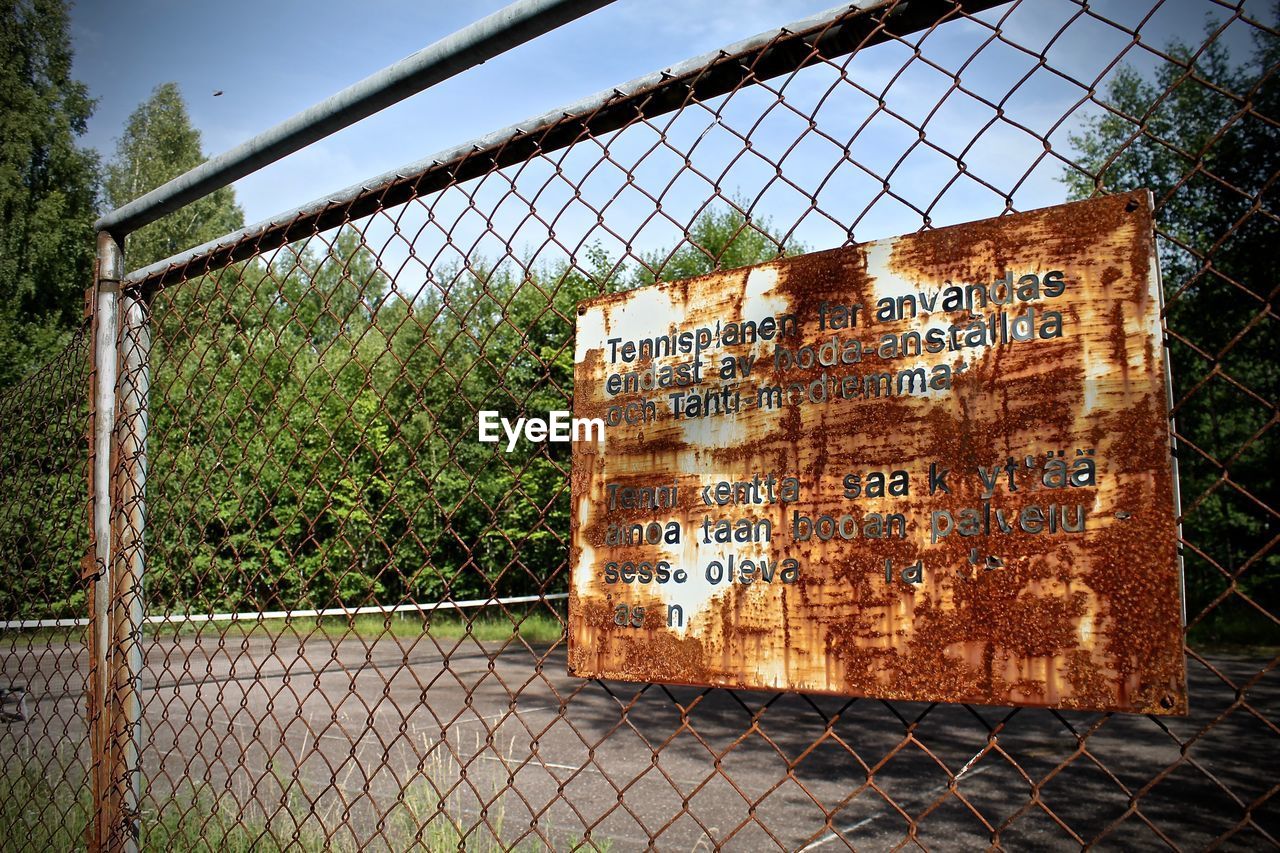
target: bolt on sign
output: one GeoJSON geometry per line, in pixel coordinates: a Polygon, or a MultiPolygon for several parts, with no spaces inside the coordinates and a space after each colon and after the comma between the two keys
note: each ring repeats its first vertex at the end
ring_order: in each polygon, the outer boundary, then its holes
{"type": "Polygon", "coordinates": [[[1141,192],[1057,206],[603,296],[578,305],[574,416],[603,421],[602,436],[573,447],[569,669],[580,677],[805,691],[899,699],[1182,714],[1187,710],[1175,478],[1171,451],[1168,377],[1149,193],[1141,192]]]}

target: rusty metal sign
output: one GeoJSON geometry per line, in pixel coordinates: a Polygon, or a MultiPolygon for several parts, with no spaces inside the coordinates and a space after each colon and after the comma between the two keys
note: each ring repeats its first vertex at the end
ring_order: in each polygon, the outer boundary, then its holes
{"type": "Polygon", "coordinates": [[[575,675],[613,679],[807,691],[901,699],[1184,714],[1187,709],[1176,500],[1169,427],[1168,377],[1149,195],[1138,193],[1058,206],[604,296],[579,304],[573,416],[603,429],[574,441],[569,668],[575,675]]]}

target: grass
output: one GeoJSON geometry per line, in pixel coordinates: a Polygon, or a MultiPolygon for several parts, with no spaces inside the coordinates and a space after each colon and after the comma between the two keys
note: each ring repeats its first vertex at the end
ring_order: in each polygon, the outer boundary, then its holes
{"type": "MultiPolygon", "coordinates": [[[[301,781],[275,770],[236,797],[227,789],[218,794],[208,783],[184,783],[173,793],[144,792],[141,807],[141,850],[168,853],[198,850],[213,853],[249,853],[253,851],[314,851],[366,849],[372,833],[353,831],[344,805],[335,799],[326,804],[308,796],[301,781]],[[240,798],[250,801],[248,809],[240,807],[240,798]]],[[[425,853],[531,851],[549,849],[538,838],[514,848],[502,840],[506,793],[495,778],[484,796],[471,786],[457,784],[461,774],[452,753],[439,742],[424,740],[425,764],[401,791],[389,813],[378,822],[377,837],[388,849],[425,853]],[[463,791],[482,797],[484,820],[462,808],[463,791]]],[[[21,850],[82,850],[92,810],[83,768],[54,759],[35,760],[29,755],[7,761],[0,773],[0,853],[21,850]]],[[[543,831],[559,850],[610,850],[611,844],[557,836],[544,822],[543,831]]]]}
{"type": "Polygon", "coordinates": [[[83,774],[52,755],[42,765],[48,769],[48,775],[41,773],[31,755],[22,756],[11,741],[5,744],[5,759],[0,770],[0,851],[23,850],[69,850],[82,848],[84,844],[83,834],[90,811],[87,786],[77,783],[77,775],[82,780],[83,774]],[[14,757],[9,757],[11,744],[14,757]]]}
{"type": "Polygon", "coordinates": [[[0,632],[0,648],[29,647],[38,647],[56,644],[74,643],[82,643],[87,641],[87,628],[83,626],[78,627],[27,629],[7,629],[0,632]]]}
{"type": "Polygon", "coordinates": [[[428,634],[438,640],[457,640],[469,636],[480,642],[504,641],[518,635],[528,643],[551,643],[561,638],[563,631],[561,621],[545,611],[520,613],[513,611],[512,615],[481,616],[466,618],[453,615],[424,617],[416,613],[366,614],[352,617],[328,616],[204,623],[196,622],[162,624],[147,626],[150,636],[173,636],[226,634],[278,636],[289,633],[304,637],[314,633],[331,638],[353,636],[372,641],[381,637],[413,638],[428,634]]]}
{"type": "MultiPolygon", "coordinates": [[[[86,847],[85,835],[92,815],[91,794],[83,767],[51,755],[22,755],[13,741],[8,741],[5,752],[13,751],[0,768],[0,853],[22,850],[78,850],[86,847]]],[[[214,797],[207,786],[190,786],[164,799],[158,807],[145,797],[141,813],[143,832],[140,849],[157,853],[194,850],[240,853],[289,849],[306,851],[327,849],[324,836],[311,830],[282,832],[265,821],[230,811],[227,798],[214,797]]]]}

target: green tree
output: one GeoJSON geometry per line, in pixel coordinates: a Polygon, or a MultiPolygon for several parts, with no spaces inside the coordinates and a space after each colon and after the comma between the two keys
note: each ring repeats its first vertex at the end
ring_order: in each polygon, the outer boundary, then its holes
{"type": "Polygon", "coordinates": [[[303,607],[368,602],[384,591],[377,576],[387,565],[381,524],[387,518],[388,476],[386,426],[377,402],[388,395],[387,361],[377,362],[387,343],[371,324],[374,307],[382,301],[388,284],[354,229],[343,229],[330,243],[311,241],[320,251],[290,245],[269,264],[260,260],[224,269],[163,291],[157,299],[154,363],[151,501],[152,561],[148,595],[156,607],[190,604],[198,610],[303,607]]]}
{"type": "Polygon", "coordinates": [[[803,245],[784,241],[783,237],[773,233],[768,219],[752,222],[740,211],[747,205],[736,199],[733,204],[722,209],[711,208],[697,218],[679,245],[668,251],[660,250],[644,256],[638,270],[638,284],[685,279],[723,269],[733,269],[803,252],[803,245]]]}
{"type": "MultiPolygon", "coordinates": [[[[199,131],[193,127],[177,83],[168,82],[156,87],[149,98],[137,107],[129,117],[112,161],[107,167],[104,186],[107,203],[115,209],[203,163],[206,158],[202,151],[199,131]]],[[[221,236],[244,225],[243,213],[236,203],[233,188],[224,187],[201,199],[190,203],[129,235],[125,248],[126,262],[131,269],[141,267],[221,236]]]]}
{"type": "Polygon", "coordinates": [[[570,446],[518,444],[514,451],[474,441],[478,410],[497,410],[511,419],[572,407],[574,328],[577,302],[598,294],[763,262],[800,249],[772,231],[768,222],[749,222],[736,208],[711,209],[697,218],[679,245],[647,255],[634,264],[612,259],[597,247],[588,250],[582,267],[564,261],[533,268],[475,260],[463,266],[433,269],[426,293],[407,305],[378,313],[376,322],[382,329],[397,329],[391,343],[408,376],[420,383],[397,407],[418,412],[404,445],[418,450],[409,458],[425,474],[425,505],[435,510],[434,523],[417,531],[426,550],[426,565],[414,574],[408,589],[421,601],[442,597],[502,596],[559,589],[568,543],[570,446]],[[404,323],[403,315],[422,319],[404,323]]]}
{"type": "Polygon", "coordinates": [[[85,86],[71,77],[72,54],[68,33],[68,12],[63,0],[0,0],[0,388],[12,384],[53,355],[66,341],[71,330],[81,321],[82,291],[91,284],[93,248],[92,224],[97,200],[98,161],[94,153],[75,144],[95,106],[85,86]]]}
{"type": "MultiPolygon", "coordinates": [[[[245,465],[266,460],[269,447],[251,429],[252,398],[236,381],[271,354],[252,351],[253,333],[262,329],[270,312],[252,286],[267,275],[263,264],[249,262],[189,281],[164,292],[156,302],[151,446],[152,466],[149,531],[155,555],[148,583],[150,597],[167,602],[234,603],[254,578],[270,573],[235,549],[252,535],[243,529],[257,517],[234,519],[228,509],[228,483],[218,478],[237,457],[245,465]],[[217,372],[200,371],[200,362],[174,356],[185,351],[219,357],[217,372]],[[207,322],[196,322],[211,306],[218,307],[207,322]],[[243,576],[229,576],[228,561],[234,562],[243,576]],[[226,282],[245,282],[244,288],[221,287],[226,282]],[[243,423],[227,422],[228,415],[244,417],[243,423]]],[[[126,123],[104,179],[106,203],[113,208],[121,206],[204,162],[199,133],[192,125],[177,84],[163,83],[133,111],[126,123]]],[[[187,205],[127,236],[125,250],[126,267],[135,269],[216,238],[243,225],[243,215],[229,186],[187,205]]]]}
{"type": "MultiPolygon", "coordinates": [[[[1275,250],[1277,179],[1280,174],[1280,37],[1258,29],[1251,56],[1235,63],[1222,42],[1210,35],[1203,50],[1176,43],[1167,48],[1172,61],[1161,64],[1149,78],[1130,68],[1121,68],[1105,90],[1108,112],[1090,121],[1071,140],[1079,152],[1079,167],[1064,175],[1074,197],[1146,187],[1154,192],[1170,342],[1177,428],[1184,440],[1179,455],[1186,550],[1189,619],[1231,587],[1273,611],[1280,602],[1280,557],[1275,548],[1280,489],[1275,462],[1280,456],[1280,433],[1274,427],[1274,412],[1280,389],[1277,283],[1280,271],[1275,250]]],[[[1203,625],[1209,636],[1233,626],[1250,625],[1277,636],[1276,623],[1230,594],[1203,625]]]]}
{"type": "MultiPolygon", "coordinates": [[[[535,266],[476,260],[429,270],[422,292],[396,292],[354,227],[349,228],[283,249],[270,260],[240,264],[164,291],[157,297],[150,493],[151,537],[148,594],[152,611],[189,606],[198,611],[273,609],[502,596],[562,588],[568,529],[570,447],[521,443],[513,453],[475,440],[477,410],[494,408],[511,418],[571,407],[574,329],[578,300],[643,281],[641,269],[589,251],[585,270],[564,260],[535,266]]],[[[766,230],[749,231],[743,219],[718,213],[700,218],[692,230],[708,246],[735,246],[734,264],[775,258],[781,241],[766,230]]],[[[692,274],[715,263],[705,257],[685,264],[692,274]]]]}

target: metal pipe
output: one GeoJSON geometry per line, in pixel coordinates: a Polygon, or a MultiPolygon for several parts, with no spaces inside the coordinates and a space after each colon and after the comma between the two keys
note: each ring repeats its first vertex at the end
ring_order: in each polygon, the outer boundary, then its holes
{"type": "Polygon", "coordinates": [[[939,21],[1005,4],[1008,0],[910,0],[860,0],[749,38],[524,121],[315,200],[130,273],[125,285],[163,286],[186,277],[206,273],[384,209],[504,167],[571,146],[589,134],[599,136],[634,122],[674,112],[693,100],[703,101],[729,93],[744,85],[793,72],[799,68],[936,25],[939,21]]]}
{"type": "Polygon", "coordinates": [[[142,630],[144,621],[144,598],[147,450],[149,412],[151,331],[149,309],[137,290],[121,293],[120,314],[117,454],[115,467],[117,538],[114,579],[113,650],[115,654],[113,694],[115,761],[114,779],[120,797],[119,826],[124,848],[136,850],[140,831],[138,809],[141,786],[140,752],[142,715],[140,685],[143,662],[142,630]]]}
{"type": "Polygon", "coordinates": [[[95,566],[92,583],[90,637],[92,652],[89,705],[92,749],[93,818],[90,829],[89,849],[103,849],[109,846],[116,799],[112,784],[110,716],[107,712],[111,686],[111,599],[113,566],[112,457],[116,406],[118,311],[121,280],[124,264],[120,243],[103,231],[97,238],[97,276],[94,320],[93,459],[91,482],[92,516],[95,566]]]}
{"type": "Polygon", "coordinates": [[[118,236],[125,235],[256,170],[429,87],[608,4],[611,0],[518,0],[512,4],[407,57],[328,98],[229,151],[210,160],[97,220],[96,231],[109,231],[118,236]]]}

